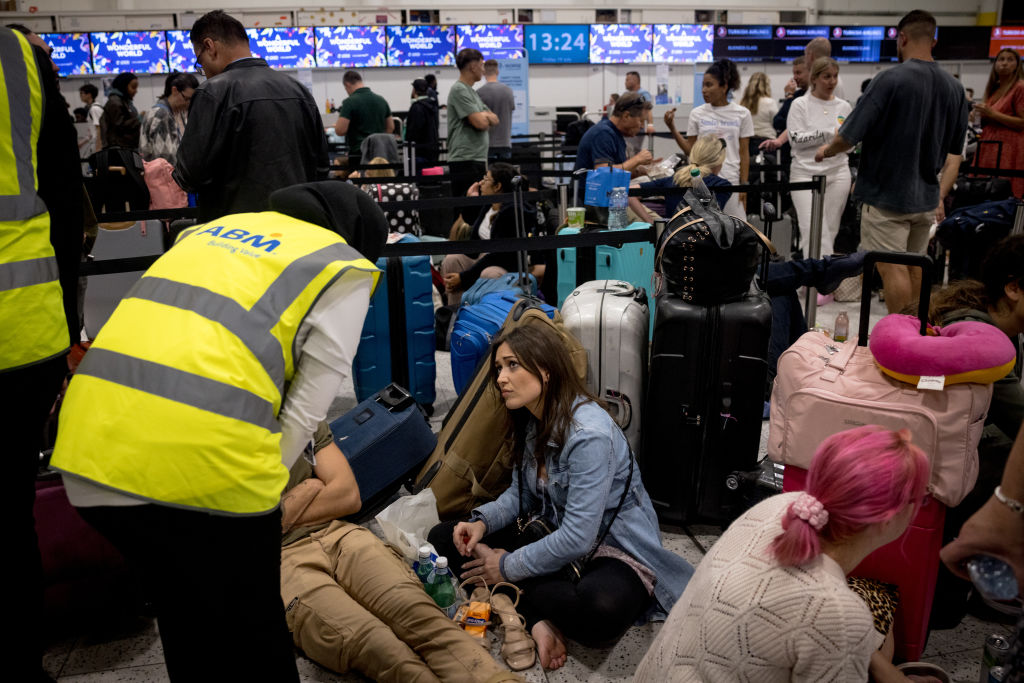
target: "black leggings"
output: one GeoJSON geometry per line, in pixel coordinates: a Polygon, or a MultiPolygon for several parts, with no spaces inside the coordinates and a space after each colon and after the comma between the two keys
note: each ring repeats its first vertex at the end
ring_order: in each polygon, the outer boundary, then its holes
{"type": "MultiPolygon", "coordinates": [[[[614,642],[648,610],[652,599],[636,572],[627,564],[614,558],[598,557],[586,564],[579,582],[575,584],[560,574],[533,577],[514,582],[523,591],[518,607],[529,628],[541,620],[550,620],[570,638],[586,646],[599,647],[614,642]]],[[[453,533],[457,521],[440,523],[430,531],[428,538],[439,554],[447,557],[453,573],[459,578],[464,563],[471,559],[460,555],[454,546],[453,533]]],[[[513,551],[522,546],[513,527],[507,527],[484,537],[481,541],[492,547],[513,551]]]]}

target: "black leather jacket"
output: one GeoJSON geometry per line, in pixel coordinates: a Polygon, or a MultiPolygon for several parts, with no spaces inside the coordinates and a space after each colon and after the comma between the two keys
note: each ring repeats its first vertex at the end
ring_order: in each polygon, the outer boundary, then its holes
{"type": "Polygon", "coordinates": [[[191,101],[188,120],[178,152],[174,178],[186,191],[197,192],[200,219],[207,220],[233,213],[265,210],[270,192],[291,185],[326,178],[328,166],[327,143],[319,110],[307,89],[290,76],[271,70],[262,58],[246,58],[228,65],[224,72],[208,80],[196,89],[191,101]]]}

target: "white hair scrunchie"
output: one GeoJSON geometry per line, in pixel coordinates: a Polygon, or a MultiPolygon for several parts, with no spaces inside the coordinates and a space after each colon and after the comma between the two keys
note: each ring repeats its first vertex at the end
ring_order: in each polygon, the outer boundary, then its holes
{"type": "Polygon", "coordinates": [[[791,514],[809,523],[816,531],[820,531],[827,523],[829,518],[829,514],[820,501],[808,493],[804,492],[793,502],[790,508],[791,514]]]}

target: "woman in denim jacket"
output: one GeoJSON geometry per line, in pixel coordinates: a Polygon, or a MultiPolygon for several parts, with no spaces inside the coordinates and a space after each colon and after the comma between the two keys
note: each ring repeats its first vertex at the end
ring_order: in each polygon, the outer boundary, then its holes
{"type": "Polygon", "coordinates": [[[537,645],[543,667],[557,670],[566,661],[565,635],[587,646],[601,646],[617,640],[633,623],[649,614],[670,611],[694,570],[685,560],[662,547],[656,515],[622,431],[573,371],[569,355],[557,332],[548,326],[523,326],[499,334],[491,345],[492,374],[506,404],[517,463],[511,486],[496,500],[474,510],[469,521],[441,523],[428,534],[438,553],[447,556],[454,573],[462,578],[481,577],[489,583],[512,581],[522,589],[519,608],[537,645]],[[540,516],[553,531],[532,543],[519,537],[517,520],[540,516]],[[584,561],[580,580],[569,580],[567,566],[584,561]]]}

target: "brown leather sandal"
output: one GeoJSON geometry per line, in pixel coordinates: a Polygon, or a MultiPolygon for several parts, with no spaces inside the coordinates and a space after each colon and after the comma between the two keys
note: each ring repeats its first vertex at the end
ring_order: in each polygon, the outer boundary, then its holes
{"type": "Polygon", "coordinates": [[[518,671],[530,668],[536,663],[536,646],[534,640],[525,628],[525,620],[515,609],[518,604],[521,591],[518,587],[506,582],[499,582],[491,588],[490,599],[493,614],[497,615],[504,629],[504,641],[501,648],[502,657],[511,670],[518,671]],[[494,592],[501,586],[508,586],[516,591],[516,598],[514,603],[506,594],[494,592]]]}

